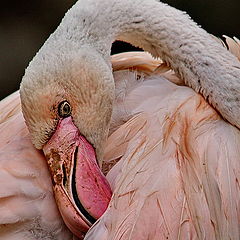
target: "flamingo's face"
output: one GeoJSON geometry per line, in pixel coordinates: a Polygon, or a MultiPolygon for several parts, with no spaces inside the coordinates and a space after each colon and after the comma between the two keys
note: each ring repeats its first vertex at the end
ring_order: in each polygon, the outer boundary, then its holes
{"type": "Polygon", "coordinates": [[[33,142],[36,147],[43,150],[47,160],[52,177],[54,193],[59,209],[66,224],[74,234],[81,238],[95,220],[101,216],[106,209],[111,196],[111,190],[105,178],[100,171],[98,164],[101,166],[102,154],[102,146],[107,136],[108,125],[111,115],[111,109],[114,90],[112,75],[110,70],[106,63],[95,53],[91,55],[91,51],[86,49],[80,52],[62,56],[61,54],[52,56],[48,59],[44,54],[38,54],[29,66],[23,79],[20,90],[23,113],[33,142]]]}

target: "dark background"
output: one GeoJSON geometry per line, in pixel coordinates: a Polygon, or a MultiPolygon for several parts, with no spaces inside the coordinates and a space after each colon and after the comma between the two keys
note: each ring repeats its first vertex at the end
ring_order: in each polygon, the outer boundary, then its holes
{"type": "MultiPolygon", "coordinates": [[[[29,1],[23,0],[17,1],[1,1],[0,12],[0,99],[6,96],[19,88],[19,84],[26,68],[29,62],[44,42],[59,24],[64,14],[76,1],[74,0],[33,0],[29,1]]],[[[223,34],[240,38],[240,0],[210,0],[206,1],[202,0],[162,0],[165,2],[179,9],[186,11],[195,21],[209,32],[217,36],[222,36],[223,34]]],[[[131,50],[130,45],[117,43],[113,47],[112,51],[113,53],[131,50]]]]}

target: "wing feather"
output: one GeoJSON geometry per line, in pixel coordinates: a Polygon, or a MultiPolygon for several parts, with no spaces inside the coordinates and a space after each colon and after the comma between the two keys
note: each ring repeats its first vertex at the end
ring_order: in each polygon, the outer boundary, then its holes
{"type": "Polygon", "coordinates": [[[104,234],[98,239],[141,239],[227,239],[239,239],[239,173],[240,165],[239,161],[240,137],[239,130],[222,120],[218,113],[208,105],[202,97],[186,87],[174,85],[160,76],[148,77],[127,93],[124,100],[126,110],[134,115],[109,136],[105,156],[106,162],[113,161],[119,162],[110,171],[108,175],[114,190],[113,197],[107,211],[95,226],[87,233],[86,239],[94,239],[91,231],[95,233],[102,232],[104,226],[104,234]],[[134,100],[135,104],[131,104],[134,100]]]}

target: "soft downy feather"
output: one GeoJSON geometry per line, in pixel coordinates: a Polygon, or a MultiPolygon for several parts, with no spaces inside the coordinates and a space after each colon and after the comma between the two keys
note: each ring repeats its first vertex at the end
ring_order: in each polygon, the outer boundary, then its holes
{"type": "Polygon", "coordinates": [[[115,73],[116,82],[134,78],[137,83],[122,94],[122,101],[115,102],[116,106],[121,106],[122,119],[128,120],[114,131],[107,141],[105,155],[105,167],[115,165],[110,171],[107,176],[114,190],[112,199],[106,212],[88,233],[85,239],[89,240],[96,239],[102,240],[149,239],[153,240],[166,239],[239,239],[240,235],[240,193],[239,189],[240,165],[239,159],[240,153],[240,133],[238,129],[225,122],[213,108],[198,94],[186,87],[173,84],[164,77],[158,75],[144,76],[140,79],[136,77],[136,73],[127,71],[115,73]]]}
{"type": "MultiPolygon", "coordinates": [[[[112,200],[106,213],[89,233],[87,239],[111,239],[239,239],[239,168],[239,157],[240,137],[239,130],[221,120],[218,115],[201,97],[186,87],[168,86],[172,84],[164,80],[154,79],[145,83],[149,91],[153,96],[135,109],[135,116],[113,133],[108,142],[105,157],[111,161],[121,158],[117,165],[118,169],[112,169],[114,174],[109,173],[109,179],[113,186],[114,191],[112,200]],[[161,97],[156,97],[153,92],[159,90],[161,97]],[[101,232],[101,238],[97,231],[101,232]],[[167,87],[172,88],[166,91],[167,87]]],[[[144,98],[145,93],[140,96],[136,89],[135,97],[144,98]]]]}

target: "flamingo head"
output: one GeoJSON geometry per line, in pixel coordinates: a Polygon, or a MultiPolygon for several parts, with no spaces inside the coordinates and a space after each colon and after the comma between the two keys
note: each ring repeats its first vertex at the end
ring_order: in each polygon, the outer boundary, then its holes
{"type": "Polygon", "coordinates": [[[40,51],[32,61],[26,71],[21,84],[20,91],[23,114],[31,136],[32,141],[36,148],[43,149],[52,177],[53,187],[56,201],[61,214],[66,224],[73,233],[81,239],[93,222],[103,214],[107,207],[111,197],[111,189],[100,169],[102,163],[103,145],[107,136],[111,112],[114,93],[114,84],[111,71],[108,65],[98,53],[91,49],[85,47],[77,51],[70,51],[64,54],[61,49],[49,52],[44,50],[40,51]]]}

